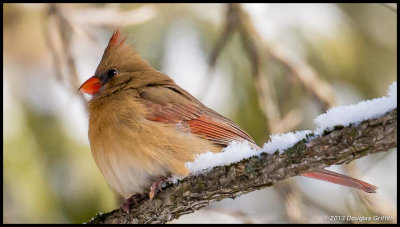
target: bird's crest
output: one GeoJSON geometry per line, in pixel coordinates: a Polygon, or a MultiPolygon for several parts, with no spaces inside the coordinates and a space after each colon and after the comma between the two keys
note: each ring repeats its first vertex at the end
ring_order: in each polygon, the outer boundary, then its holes
{"type": "Polygon", "coordinates": [[[107,49],[116,48],[121,46],[125,43],[127,36],[121,38],[121,32],[119,28],[115,30],[112,36],[109,41],[107,48],[107,49]]]}
{"type": "Polygon", "coordinates": [[[126,36],[120,40],[121,36],[121,32],[120,29],[116,29],[113,34],[111,38],[110,37],[109,45],[115,46],[116,45],[120,45],[124,44],[125,40],[126,40],[127,36],[126,36]]]}
{"type": "Polygon", "coordinates": [[[122,36],[120,29],[116,29],[112,35],[107,46],[105,50],[101,61],[97,69],[95,74],[102,73],[112,67],[122,69],[122,67],[126,71],[135,71],[150,67],[147,62],[144,61],[136,52],[133,45],[129,45],[125,42],[128,36],[122,36]]]}

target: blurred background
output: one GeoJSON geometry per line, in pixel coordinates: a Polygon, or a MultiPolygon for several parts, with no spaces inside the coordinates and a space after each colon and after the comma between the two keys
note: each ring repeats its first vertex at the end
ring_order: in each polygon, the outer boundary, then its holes
{"type": "MultiPolygon", "coordinates": [[[[87,221],[97,213],[110,211],[120,206],[123,200],[110,189],[94,162],[88,140],[88,116],[85,103],[90,97],[76,92],[80,84],[93,75],[113,30],[119,27],[138,51],[154,68],[171,76],[177,83],[211,108],[233,120],[261,145],[268,140],[270,134],[315,128],[313,118],[334,106],[350,104],[385,95],[389,85],[397,79],[397,4],[84,4],[3,4],[3,223],[81,223],[87,221]]],[[[370,195],[343,187],[302,177],[295,177],[268,188],[244,195],[234,200],[228,199],[211,205],[195,213],[183,216],[173,223],[324,223],[326,215],[376,216],[393,216],[394,220],[381,223],[397,222],[397,149],[359,159],[346,166],[333,166],[329,169],[354,176],[378,186],[378,193],[370,195]]]]}

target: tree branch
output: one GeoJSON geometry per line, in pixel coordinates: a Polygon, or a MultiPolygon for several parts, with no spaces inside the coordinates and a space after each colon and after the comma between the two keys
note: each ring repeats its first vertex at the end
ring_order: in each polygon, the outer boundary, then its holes
{"type": "Polygon", "coordinates": [[[397,147],[397,108],[380,117],[364,121],[357,125],[351,125],[346,127],[338,126],[320,136],[309,135],[304,139],[282,153],[276,152],[272,154],[262,153],[259,157],[255,156],[229,165],[215,167],[208,172],[185,178],[177,184],[163,190],[152,200],[146,198],[131,209],[129,214],[124,213],[117,209],[108,213],[97,215],[87,223],[165,223],[186,214],[191,213],[206,206],[211,202],[218,201],[227,198],[234,198],[241,195],[270,186],[275,182],[336,164],[344,164],[372,153],[385,151],[397,147]]]}

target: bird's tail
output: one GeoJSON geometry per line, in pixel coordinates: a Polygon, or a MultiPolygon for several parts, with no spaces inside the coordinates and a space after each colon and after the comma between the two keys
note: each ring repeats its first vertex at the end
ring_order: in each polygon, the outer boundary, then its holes
{"type": "MultiPolygon", "coordinates": [[[[368,193],[375,193],[378,188],[378,187],[357,179],[341,174],[331,171],[323,169],[314,172],[304,173],[301,175],[319,180],[325,181],[336,184],[359,189],[368,193]]],[[[257,149],[262,149],[255,144],[255,143],[250,143],[250,147],[257,149]]]]}
{"type": "Polygon", "coordinates": [[[370,193],[375,193],[377,188],[376,186],[372,185],[360,180],[344,175],[334,172],[323,169],[315,172],[305,173],[301,175],[304,176],[320,180],[329,182],[340,185],[356,188],[364,191],[370,193]]]}

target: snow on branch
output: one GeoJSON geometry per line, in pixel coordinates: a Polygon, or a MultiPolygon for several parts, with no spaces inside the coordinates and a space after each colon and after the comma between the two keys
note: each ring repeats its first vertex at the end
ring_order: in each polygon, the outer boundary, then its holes
{"type": "Polygon", "coordinates": [[[272,136],[270,141],[260,150],[253,150],[243,143],[233,143],[222,152],[217,154],[207,153],[199,155],[194,162],[187,163],[188,169],[193,173],[178,183],[166,188],[151,200],[145,197],[126,214],[117,209],[108,213],[97,215],[87,223],[165,223],[186,214],[194,212],[214,201],[219,201],[226,198],[233,198],[271,185],[275,182],[307,172],[310,172],[336,164],[344,164],[372,153],[387,151],[397,146],[397,85],[395,81],[390,87],[386,97],[361,102],[355,105],[333,108],[316,118],[317,129],[313,132],[305,131],[283,134],[272,136]]]}
{"type": "Polygon", "coordinates": [[[194,162],[186,163],[186,167],[190,170],[191,173],[197,173],[215,166],[225,165],[242,160],[244,158],[246,158],[266,152],[271,154],[278,150],[281,152],[297,143],[299,141],[313,135],[314,137],[322,135],[325,130],[329,130],[339,126],[343,127],[352,124],[359,124],[361,121],[378,117],[397,107],[397,81],[388,87],[387,96],[386,96],[370,100],[362,101],[356,104],[336,107],[330,109],[325,113],[318,116],[314,121],[318,128],[314,131],[307,130],[274,135],[270,136],[270,141],[264,144],[263,148],[260,150],[252,149],[247,143],[232,142],[222,153],[215,153],[209,152],[198,155],[194,162]]]}

